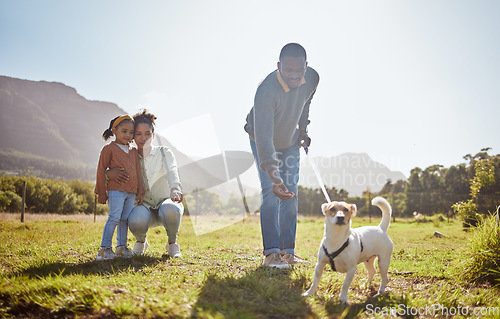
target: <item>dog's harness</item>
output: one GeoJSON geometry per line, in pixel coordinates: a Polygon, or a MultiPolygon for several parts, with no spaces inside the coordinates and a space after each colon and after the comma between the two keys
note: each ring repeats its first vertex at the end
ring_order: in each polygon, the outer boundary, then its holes
{"type": "MultiPolygon", "coordinates": [[[[336,271],[334,260],[349,244],[349,237],[344,244],[336,251],[330,254],[324,245],[322,247],[324,252],[329,259],[331,267],[333,271],[336,271]]],[[[360,241],[361,253],[363,250],[363,245],[361,239],[360,241]]]]}

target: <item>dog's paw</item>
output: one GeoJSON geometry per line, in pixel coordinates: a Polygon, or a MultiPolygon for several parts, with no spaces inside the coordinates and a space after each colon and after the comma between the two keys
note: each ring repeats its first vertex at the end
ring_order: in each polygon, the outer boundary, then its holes
{"type": "Polygon", "coordinates": [[[345,305],[348,305],[348,301],[347,297],[345,297],[341,296],[340,298],[340,302],[345,305]]]}
{"type": "Polygon", "coordinates": [[[308,297],[314,294],[313,293],[311,290],[309,290],[305,292],[301,295],[304,297],[308,297]]]}
{"type": "Polygon", "coordinates": [[[379,292],[372,297],[374,299],[378,299],[382,297],[382,293],[379,292]]]}

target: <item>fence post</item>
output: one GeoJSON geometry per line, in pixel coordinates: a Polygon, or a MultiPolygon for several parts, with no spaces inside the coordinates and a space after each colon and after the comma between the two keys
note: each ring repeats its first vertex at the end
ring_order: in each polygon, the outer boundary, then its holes
{"type": "Polygon", "coordinates": [[[23,181],[22,192],[22,205],[21,218],[21,222],[24,222],[25,207],[26,197],[26,181],[23,181]]]}
{"type": "Polygon", "coordinates": [[[94,201],[94,223],[96,222],[96,218],[97,204],[97,194],[95,194],[94,201]]]}
{"type": "Polygon", "coordinates": [[[368,209],[369,219],[369,223],[371,223],[371,205],[372,207],[371,200],[371,194],[369,188],[367,189],[368,193],[368,209]]]}
{"type": "Polygon", "coordinates": [[[391,190],[391,200],[392,212],[393,222],[396,222],[396,210],[394,202],[394,185],[391,190]]]}
{"type": "Polygon", "coordinates": [[[497,207],[497,211],[496,218],[497,226],[500,227],[500,215],[499,217],[500,213],[500,206],[497,207]]]}

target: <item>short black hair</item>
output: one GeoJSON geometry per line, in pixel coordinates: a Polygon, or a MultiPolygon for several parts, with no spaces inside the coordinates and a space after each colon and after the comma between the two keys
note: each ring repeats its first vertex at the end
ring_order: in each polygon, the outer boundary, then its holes
{"type": "Polygon", "coordinates": [[[307,57],[305,49],[299,44],[297,43],[287,43],[282,49],[279,56],[279,60],[281,61],[285,56],[292,57],[304,57],[307,62],[307,57]]]}

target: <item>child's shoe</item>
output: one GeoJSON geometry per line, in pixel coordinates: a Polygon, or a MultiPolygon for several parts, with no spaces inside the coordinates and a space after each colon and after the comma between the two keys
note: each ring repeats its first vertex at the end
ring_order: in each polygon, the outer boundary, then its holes
{"type": "Polygon", "coordinates": [[[97,261],[104,260],[108,260],[113,259],[117,257],[115,253],[113,251],[111,247],[101,247],[99,250],[97,255],[96,258],[97,261]]]}
{"type": "Polygon", "coordinates": [[[129,258],[133,256],[134,255],[132,251],[127,247],[129,246],[120,246],[116,248],[116,256],[118,257],[129,258]]]}

